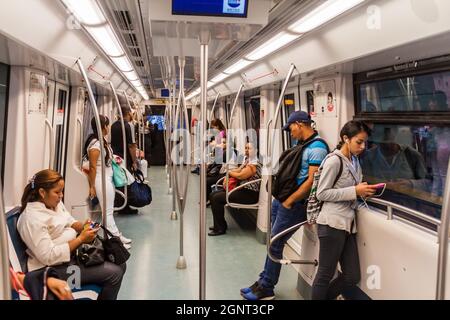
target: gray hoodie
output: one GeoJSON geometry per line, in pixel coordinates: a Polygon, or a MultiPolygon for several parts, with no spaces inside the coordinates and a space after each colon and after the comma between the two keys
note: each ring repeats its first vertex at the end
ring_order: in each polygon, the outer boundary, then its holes
{"type": "Polygon", "coordinates": [[[356,185],[362,182],[362,171],[358,161],[355,161],[356,169],[348,158],[344,156],[340,150],[336,150],[324,159],[323,167],[318,186],[317,193],[317,199],[324,202],[322,209],[317,220],[317,224],[328,225],[333,228],[346,231],[350,233],[356,233],[356,223],[351,224],[355,218],[355,210],[357,207],[356,185]],[[343,168],[341,176],[333,187],[333,184],[339,172],[340,166],[339,156],[342,160],[343,168]]]}

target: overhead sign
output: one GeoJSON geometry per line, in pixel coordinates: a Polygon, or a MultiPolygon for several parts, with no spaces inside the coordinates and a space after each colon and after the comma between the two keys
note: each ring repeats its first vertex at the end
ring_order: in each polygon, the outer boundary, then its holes
{"type": "Polygon", "coordinates": [[[188,15],[211,16],[236,17],[245,18],[247,17],[248,9],[248,0],[172,0],[172,14],[177,15],[188,15]]]}

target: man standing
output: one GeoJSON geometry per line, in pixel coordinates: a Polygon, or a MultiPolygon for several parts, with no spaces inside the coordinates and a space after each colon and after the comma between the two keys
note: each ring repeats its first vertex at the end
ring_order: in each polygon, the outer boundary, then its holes
{"type": "MultiPolygon", "coordinates": [[[[328,146],[322,141],[318,140],[311,143],[303,148],[300,166],[297,172],[292,172],[296,177],[298,189],[287,198],[284,202],[274,199],[272,203],[272,220],[271,237],[301,222],[306,220],[306,203],[309,196],[313,181],[314,174],[317,170],[328,153],[328,146]]],[[[268,300],[275,299],[274,288],[278,281],[281,269],[281,264],[274,262],[267,255],[266,259],[264,269],[259,276],[259,280],[249,287],[241,289],[241,295],[248,300],[268,300]]],[[[295,111],[290,115],[287,123],[282,129],[289,132],[293,138],[304,144],[313,140],[319,138],[318,134],[311,126],[312,121],[310,117],[306,112],[300,111],[295,111]]],[[[278,259],[282,258],[283,250],[286,243],[294,232],[286,235],[273,243],[271,247],[271,254],[278,259]]]]}
{"type": "MultiPolygon", "coordinates": [[[[129,171],[133,171],[137,169],[137,161],[136,157],[137,145],[135,140],[134,129],[131,124],[132,118],[132,113],[130,107],[121,107],[125,128],[127,160],[126,166],[129,171]]],[[[121,120],[119,118],[111,127],[111,145],[114,154],[124,158],[123,141],[122,128],[121,124],[121,120]]],[[[138,210],[132,209],[128,205],[123,209],[118,213],[138,213],[138,210]]]]}

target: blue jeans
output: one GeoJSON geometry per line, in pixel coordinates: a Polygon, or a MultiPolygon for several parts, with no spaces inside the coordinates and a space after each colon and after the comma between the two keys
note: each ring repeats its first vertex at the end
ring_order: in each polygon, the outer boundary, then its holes
{"type": "MultiPolygon", "coordinates": [[[[272,218],[271,237],[272,237],[294,225],[306,220],[306,207],[303,201],[296,202],[291,209],[284,208],[279,200],[273,200],[272,205],[272,218]]],[[[266,259],[264,269],[259,276],[259,284],[266,288],[273,289],[278,282],[281,268],[281,264],[273,262],[267,255],[266,259]]],[[[295,231],[284,236],[272,244],[271,249],[271,254],[278,259],[282,259],[283,250],[286,243],[295,232],[295,231]]]]}

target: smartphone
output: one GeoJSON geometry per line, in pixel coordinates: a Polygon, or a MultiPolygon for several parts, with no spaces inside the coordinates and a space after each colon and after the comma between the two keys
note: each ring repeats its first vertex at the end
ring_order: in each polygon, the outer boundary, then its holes
{"type": "Polygon", "coordinates": [[[373,194],[374,197],[379,197],[383,195],[381,194],[383,194],[386,187],[386,183],[380,183],[373,186],[377,188],[376,189],[374,196],[373,194]]]}

